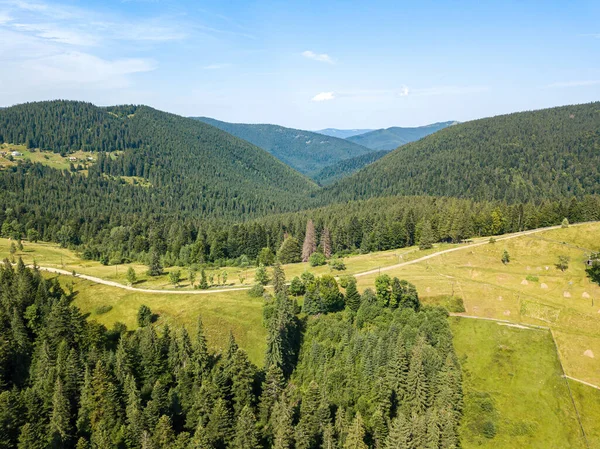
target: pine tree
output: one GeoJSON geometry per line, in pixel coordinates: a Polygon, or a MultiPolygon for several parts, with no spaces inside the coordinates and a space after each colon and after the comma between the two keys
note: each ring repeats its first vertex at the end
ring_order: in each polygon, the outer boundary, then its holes
{"type": "Polygon", "coordinates": [[[285,381],[281,367],[277,364],[271,364],[267,370],[265,380],[263,384],[262,392],[260,400],[260,421],[263,426],[266,426],[269,421],[272,409],[279,398],[285,386],[285,381]]]}
{"type": "Polygon", "coordinates": [[[397,417],[392,422],[390,427],[389,434],[386,440],[385,449],[412,449],[411,440],[411,432],[410,423],[405,417],[403,413],[399,413],[397,417]]]}
{"type": "Polygon", "coordinates": [[[321,237],[321,241],[320,243],[321,249],[326,258],[328,259],[330,258],[332,254],[332,250],[331,237],[329,229],[326,227],[322,230],[321,237]]]}
{"type": "Polygon", "coordinates": [[[361,302],[361,298],[358,292],[356,284],[356,279],[351,278],[348,283],[346,290],[346,295],[345,302],[347,307],[352,310],[356,312],[360,308],[361,302]]]}
{"type": "Polygon", "coordinates": [[[231,447],[234,449],[256,449],[260,448],[258,434],[256,428],[256,420],[252,411],[247,404],[241,411],[237,420],[235,431],[235,435],[231,447]]]}
{"type": "Polygon", "coordinates": [[[215,404],[206,427],[206,433],[208,440],[214,446],[218,448],[223,447],[227,447],[231,438],[232,426],[230,413],[224,400],[219,397],[215,404]]]}
{"type": "Polygon", "coordinates": [[[287,296],[287,287],[286,283],[285,274],[278,260],[273,266],[273,277],[272,281],[275,295],[287,296]]]}
{"type": "Polygon", "coordinates": [[[301,253],[302,249],[298,240],[293,237],[287,237],[283,242],[277,252],[277,257],[279,261],[283,264],[294,263],[300,262],[302,258],[301,253]]]}
{"type": "Polygon", "coordinates": [[[312,380],[303,396],[300,408],[300,419],[296,428],[295,441],[296,439],[296,449],[307,449],[313,447],[319,439],[320,425],[318,410],[320,402],[320,391],[317,383],[312,380]]]}
{"type": "Polygon", "coordinates": [[[302,262],[308,262],[310,256],[315,252],[317,247],[316,242],[316,233],[313,221],[309,219],[307,222],[306,229],[305,237],[302,249],[302,262]]]}
{"type": "Polygon", "coordinates": [[[138,326],[141,327],[145,327],[151,324],[152,320],[152,313],[151,309],[147,306],[142,304],[138,310],[137,317],[138,326]]]}
{"type": "Polygon", "coordinates": [[[64,394],[62,382],[61,382],[60,378],[55,381],[55,389],[52,402],[52,410],[50,419],[49,434],[49,443],[52,448],[61,448],[68,445],[72,435],[70,409],[70,405],[68,400],[64,394]]]}
{"type": "Polygon", "coordinates": [[[125,380],[124,394],[126,401],[126,423],[127,425],[125,438],[130,448],[140,448],[144,429],[144,420],[142,412],[140,394],[135,384],[135,380],[132,375],[128,375],[125,380]]]}
{"type": "Polygon", "coordinates": [[[148,275],[153,276],[159,276],[163,274],[163,269],[162,265],[160,261],[160,256],[159,252],[155,249],[153,249],[151,253],[151,260],[148,271],[148,275]]]}
{"type": "Polygon", "coordinates": [[[419,414],[420,415],[424,413],[427,407],[428,397],[428,384],[423,362],[423,356],[424,338],[420,337],[413,348],[411,356],[409,371],[407,377],[407,398],[406,405],[410,407],[410,412],[419,414]]]}
{"type": "Polygon", "coordinates": [[[157,424],[154,430],[152,439],[153,439],[156,449],[172,449],[175,439],[175,435],[172,427],[170,418],[166,415],[162,415],[159,419],[157,424]]]}
{"type": "Polygon", "coordinates": [[[204,290],[208,289],[209,286],[208,285],[206,273],[204,269],[205,268],[202,268],[201,273],[201,277],[199,285],[199,288],[204,290]]]}
{"type": "Polygon", "coordinates": [[[436,240],[435,235],[430,222],[425,220],[421,229],[421,233],[419,241],[419,249],[424,250],[432,248],[436,240]]]}
{"type": "Polygon", "coordinates": [[[364,424],[361,415],[358,411],[355,418],[350,426],[344,445],[344,449],[366,449],[369,447],[364,443],[365,433],[364,424]]]}
{"type": "Polygon", "coordinates": [[[272,417],[272,425],[274,437],[273,445],[273,449],[288,449],[293,447],[293,412],[292,408],[289,404],[285,395],[282,395],[273,408],[272,417]]]}

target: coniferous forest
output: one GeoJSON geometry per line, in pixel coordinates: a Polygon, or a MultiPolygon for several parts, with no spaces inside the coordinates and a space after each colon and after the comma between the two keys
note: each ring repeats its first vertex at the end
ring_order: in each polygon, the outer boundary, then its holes
{"type": "Polygon", "coordinates": [[[355,279],[305,273],[287,283],[281,264],[305,261],[316,267],[329,259],[342,267],[344,255],[415,246],[428,250],[434,242],[461,242],[477,236],[489,236],[560,224],[600,220],[597,103],[516,114],[454,125],[384,155],[366,154],[377,161],[344,178],[362,162],[344,161],[326,176],[341,178],[325,189],[259,148],[205,123],[140,106],[97,107],[83,102],[58,101],[26,104],[0,110],[0,143],[23,144],[32,151],[50,151],[66,155],[81,150],[94,152],[95,162],[65,171],[25,160],[0,168],[0,237],[54,242],[108,266],[139,260],[160,272],[163,266],[237,265],[255,263],[267,276],[263,265],[273,265],[272,292],[257,284],[249,293],[263,298],[263,322],[267,335],[264,367],[254,366],[232,336],[226,349],[219,353],[209,351],[200,319],[194,331],[165,324],[146,305],[139,308],[136,330],[117,323],[110,329],[90,320],[71,304],[78,292],[65,291],[58,280],[42,276],[37,269],[5,261],[0,267],[0,448],[186,448],[310,449],[317,448],[459,448],[458,428],[462,412],[462,372],[454,350],[446,310],[421,305],[416,287],[406,281],[380,274],[374,288],[358,292],[355,279]]]}
{"type": "Polygon", "coordinates": [[[307,296],[320,289],[315,298],[339,298],[330,308],[322,309],[319,318],[298,319],[295,303],[288,296],[284,273],[277,267],[274,296],[266,297],[264,319],[268,334],[264,369],[254,366],[232,336],[224,353],[210,353],[200,321],[192,335],[185,328],[154,324],[151,310],[142,305],[138,314],[139,329],[131,331],[117,322],[111,330],[95,322],[89,322],[71,302],[74,294],[65,292],[57,281],[43,278],[37,269],[26,268],[20,260],[14,267],[6,260],[0,268],[0,448],[204,448],[316,447],[458,448],[456,431],[462,408],[461,376],[443,309],[421,309],[414,286],[395,279],[389,290],[365,291],[362,296],[349,287],[344,294],[324,278],[307,281],[307,296]]]}

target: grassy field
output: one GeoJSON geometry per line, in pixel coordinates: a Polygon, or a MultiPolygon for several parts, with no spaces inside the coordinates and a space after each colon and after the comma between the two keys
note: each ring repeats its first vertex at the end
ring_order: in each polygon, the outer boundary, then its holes
{"type": "MultiPolygon", "coordinates": [[[[166,267],[164,276],[152,277],[146,275],[147,266],[137,263],[114,265],[103,265],[96,261],[82,260],[77,253],[52,243],[31,243],[24,241],[24,250],[16,253],[15,257],[21,257],[27,265],[35,261],[38,265],[62,269],[121,283],[127,285],[126,273],[129,267],[134,268],[138,280],[134,287],[153,289],[191,289],[188,269],[184,267],[166,267]],[[181,270],[181,281],[177,287],[169,283],[168,273],[175,270],[181,270]]],[[[427,251],[419,251],[417,247],[412,247],[361,255],[357,255],[344,259],[347,268],[343,271],[332,271],[328,265],[317,267],[310,267],[308,263],[287,264],[283,266],[287,279],[291,280],[294,276],[300,276],[304,271],[309,271],[317,275],[332,274],[339,276],[355,274],[364,271],[376,269],[415,259],[430,253],[457,246],[448,244],[440,244],[427,251]]],[[[255,267],[249,267],[244,269],[237,267],[206,269],[207,276],[214,276],[215,288],[249,286],[254,283],[255,267]],[[218,282],[218,278],[223,272],[227,272],[227,282],[218,282]],[[242,285],[240,274],[245,278],[242,285]]],[[[0,257],[9,257],[10,240],[0,238],[0,257]]],[[[198,272],[196,282],[200,279],[198,272]]]]}
{"type": "Polygon", "coordinates": [[[72,153],[65,157],[51,151],[29,150],[23,145],[1,144],[0,151],[5,152],[19,151],[23,156],[14,157],[12,162],[8,158],[0,157],[0,166],[9,166],[16,165],[19,160],[29,160],[33,162],[37,162],[55,169],[68,170],[72,162],[75,166],[79,164],[85,166],[91,162],[86,158],[90,157],[95,160],[96,156],[92,153],[80,151],[72,153]],[[69,157],[74,157],[78,160],[74,162],[69,161],[69,157]]]}
{"type": "MultiPolygon", "coordinates": [[[[585,261],[591,250],[598,251],[599,245],[600,223],[594,223],[553,230],[449,253],[407,266],[387,271],[389,275],[408,280],[416,285],[423,302],[437,302],[439,298],[453,294],[463,299],[467,315],[509,320],[516,323],[524,323],[550,327],[554,333],[566,374],[596,385],[600,385],[600,287],[590,282],[585,274],[585,261]],[[559,255],[567,255],[570,259],[569,267],[564,273],[555,267],[559,255]],[[512,261],[504,266],[500,259],[505,248],[509,253],[512,261]]],[[[359,288],[373,287],[376,274],[359,278],[359,288]]]]}
{"type": "Polygon", "coordinates": [[[569,380],[570,389],[577,408],[579,412],[586,436],[591,449],[600,449],[600,390],[595,389],[577,382],[569,380]]]}
{"type": "Polygon", "coordinates": [[[142,304],[149,306],[153,312],[160,316],[160,323],[184,324],[190,332],[194,332],[198,316],[202,318],[209,346],[217,351],[226,347],[230,329],[240,346],[247,351],[251,360],[258,365],[262,365],[266,346],[266,331],[262,323],[262,299],[251,298],[243,291],[239,292],[217,293],[209,295],[185,295],[153,294],[133,292],[90,282],[68,276],[60,276],[63,283],[74,281],[76,294],[74,305],[78,307],[85,313],[90,313],[89,318],[97,321],[110,328],[116,322],[122,322],[130,329],[137,328],[136,317],[137,311],[142,304]],[[95,312],[101,306],[113,306],[109,312],[101,314],[95,312]]]}
{"type": "MultiPolygon", "coordinates": [[[[454,337],[454,344],[462,366],[465,404],[460,433],[463,448],[538,448],[543,449],[586,448],[566,381],[563,377],[550,332],[543,330],[521,329],[488,321],[451,317],[450,321],[454,337]]],[[[598,428],[596,412],[595,419],[589,418],[590,430],[598,428]]],[[[597,412],[598,404],[590,403],[587,410],[597,412]]],[[[587,406],[588,398],[583,394],[587,406]]]]}

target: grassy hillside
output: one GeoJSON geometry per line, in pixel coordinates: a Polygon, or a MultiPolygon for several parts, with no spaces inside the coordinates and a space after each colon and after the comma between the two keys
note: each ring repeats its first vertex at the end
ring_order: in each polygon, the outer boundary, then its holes
{"type": "Polygon", "coordinates": [[[224,122],[204,117],[198,117],[197,120],[202,121],[225,131],[231,134],[254,144],[270,153],[291,167],[309,176],[315,176],[323,167],[331,165],[339,161],[372,152],[369,148],[341,139],[307,131],[282,127],[277,125],[263,124],[237,124],[224,122]]]}
{"type": "Polygon", "coordinates": [[[317,174],[313,177],[320,185],[328,185],[351,174],[376,161],[390,152],[386,150],[381,151],[374,151],[370,153],[343,160],[324,168],[317,174]]]}
{"type": "Polygon", "coordinates": [[[550,332],[542,330],[522,329],[479,320],[451,318],[450,322],[454,338],[454,345],[463,370],[464,414],[460,429],[462,448],[484,448],[509,449],[519,447],[546,449],[577,448],[586,448],[577,419],[576,411],[571,400],[567,382],[562,373],[550,332]]]}
{"type": "Polygon", "coordinates": [[[535,199],[552,199],[600,192],[600,164],[600,103],[592,103],[584,105],[568,106],[506,115],[468,122],[449,127],[415,142],[403,146],[351,176],[340,181],[322,194],[323,201],[334,201],[398,194],[418,194],[441,195],[482,199],[501,199],[513,202],[535,199]]]}
{"type": "Polygon", "coordinates": [[[398,147],[407,143],[416,141],[435,132],[457,123],[452,120],[447,122],[441,122],[419,127],[392,127],[385,129],[380,129],[348,137],[347,140],[365,146],[374,150],[385,150],[390,151],[398,147]]]}
{"type": "MultiPolygon", "coordinates": [[[[600,229],[600,222],[544,232],[486,244],[442,255],[411,265],[385,271],[388,275],[408,280],[416,285],[420,296],[425,303],[436,303],[452,296],[460,297],[463,301],[466,315],[506,320],[515,323],[531,324],[552,328],[566,375],[600,386],[600,286],[590,282],[585,273],[585,262],[590,252],[600,250],[597,238],[600,229]],[[555,267],[560,255],[570,257],[569,268],[563,272],[555,267]],[[505,265],[501,260],[504,249],[508,251],[511,261],[505,265]]],[[[358,278],[359,286],[365,288],[373,285],[377,273],[358,278]]]]}

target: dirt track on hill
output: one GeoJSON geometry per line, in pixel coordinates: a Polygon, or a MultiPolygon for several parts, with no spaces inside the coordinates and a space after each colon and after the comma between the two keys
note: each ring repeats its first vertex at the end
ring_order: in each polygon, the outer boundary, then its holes
{"type": "MultiPolygon", "coordinates": [[[[96,277],[83,274],[75,273],[75,277],[97,283],[113,287],[141,293],[178,294],[185,294],[189,295],[202,294],[223,293],[237,291],[249,290],[252,287],[241,287],[201,290],[178,290],[156,289],[143,289],[96,277]]],[[[481,238],[481,241],[464,245],[430,254],[417,259],[393,265],[354,274],[354,277],[361,277],[391,270],[405,266],[422,262],[444,254],[476,247],[488,244],[489,239],[481,238]]],[[[519,232],[496,238],[496,241],[501,241],[555,229],[559,229],[561,225],[519,232]]],[[[36,266],[39,270],[62,275],[73,276],[73,272],[52,267],[36,266]]],[[[576,226],[585,224],[587,223],[581,223],[570,226],[576,226]]]]}

